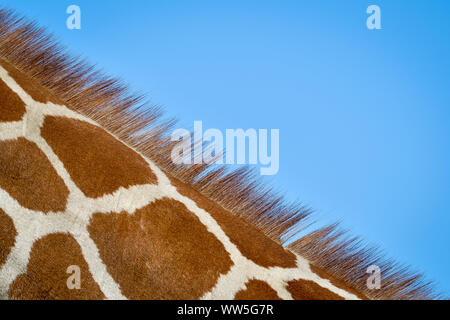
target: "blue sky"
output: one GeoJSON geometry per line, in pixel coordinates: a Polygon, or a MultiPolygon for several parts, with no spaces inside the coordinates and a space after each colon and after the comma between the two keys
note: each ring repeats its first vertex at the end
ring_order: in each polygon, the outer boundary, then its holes
{"type": "Polygon", "coordinates": [[[180,127],[191,128],[195,120],[202,120],[205,128],[253,128],[280,129],[280,172],[269,180],[292,200],[300,199],[315,208],[322,222],[342,220],[344,226],[373,244],[380,245],[393,257],[416,268],[440,283],[440,290],[450,293],[450,233],[450,154],[449,150],[450,130],[450,40],[450,1],[411,1],[182,1],[89,1],[85,0],[57,1],[2,0],[2,4],[13,8],[47,26],[74,54],[80,54],[110,73],[124,79],[137,91],[147,93],[152,102],[166,108],[168,115],[181,118],[180,127]],[[82,30],[72,32],[66,28],[66,8],[72,4],[80,5],[82,12],[82,30]],[[367,30],[365,9],[373,3],[381,7],[382,30],[367,30]]]}

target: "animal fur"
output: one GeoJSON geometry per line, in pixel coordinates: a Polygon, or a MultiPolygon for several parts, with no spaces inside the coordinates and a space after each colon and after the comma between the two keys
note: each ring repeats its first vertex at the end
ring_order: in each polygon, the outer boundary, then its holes
{"type": "Polygon", "coordinates": [[[230,171],[223,166],[193,165],[175,165],[170,158],[173,145],[169,138],[171,130],[175,124],[174,120],[163,120],[161,109],[145,104],[142,96],[132,94],[122,82],[103,73],[85,60],[71,56],[45,29],[7,9],[0,9],[0,58],[8,61],[53,93],[67,105],[100,124],[100,125],[156,163],[164,170],[218,203],[226,209],[251,223],[273,240],[287,246],[291,250],[311,260],[313,263],[346,282],[369,297],[375,299],[432,299],[440,296],[435,290],[431,282],[426,281],[422,275],[386,257],[384,253],[376,248],[365,244],[360,238],[350,236],[336,224],[314,231],[293,242],[303,230],[311,225],[312,210],[300,203],[290,203],[259,179],[253,170],[246,168],[230,171]],[[370,290],[366,288],[367,267],[374,264],[381,268],[383,277],[383,287],[379,290],[370,290]]]}

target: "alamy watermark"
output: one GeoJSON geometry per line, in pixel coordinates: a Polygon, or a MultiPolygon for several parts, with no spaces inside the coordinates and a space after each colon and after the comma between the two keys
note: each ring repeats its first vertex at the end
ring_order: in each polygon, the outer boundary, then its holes
{"type": "MultiPolygon", "coordinates": [[[[246,164],[251,165],[260,165],[260,175],[274,175],[278,173],[279,169],[279,129],[272,129],[269,136],[269,130],[265,129],[248,129],[244,131],[243,129],[227,129],[225,133],[217,129],[209,129],[203,132],[201,120],[194,123],[194,129],[193,138],[187,129],[178,129],[172,135],[172,141],[178,142],[172,151],[172,161],[177,164],[224,164],[231,165],[235,164],[242,165],[246,164]],[[191,148],[194,144],[198,144],[196,148],[191,148]]],[[[81,9],[78,5],[74,5],[67,6],[66,13],[69,14],[66,21],[66,25],[69,30],[81,30],[81,9]]],[[[367,19],[366,25],[369,30],[381,30],[381,8],[377,5],[370,5],[365,12],[370,15],[367,19]]]]}
{"type": "Polygon", "coordinates": [[[75,265],[72,265],[67,268],[66,273],[71,275],[68,278],[66,282],[67,288],[70,290],[80,290],[81,288],[81,270],[79,266],[75,265]]]}
{"type": "Polygon", "coordinates": [[[171,141],[177,142],[171,153],[171,159],[176,164],[183,164],[187,165],[198,164],[223,164],[232,165],[236,164],[241,165],[247,164],[252,165],[260,165],[260,175],[274,175],[278,173],[279,169],[279,153],[280,149],[279,144],[280,133],[279,129],[246,129],[226,129],[225,133],[218,129],[209,129],[204,131],[202,121],[195,121],[193,134],[186,129],[178,129],[174,131],[171,137],[171,141]]]}
{"type": "Polygon", "coordinates": [[[370,290],[377,290],[381,289],[381,270],[378,266],[374,265],[370,265],[372,266],[369,266],[366,272],[369,276],[366,282],[367,288],[370,290]]]}
{"type": "Polygon", "coordinates": [[[381,10],[379,6],[377,5],[371,5],[367,8],[366,13],[370,15],[367,19],[366,24],[367,28],[370,30],[380,30],[381,28],[381,10]]]}
{"type": "MultiPolygon", "coordinates": [[[[81,30],[81,10],[80,6],[73,4],[67,7],[66,12],[69,16],[66,21],[66,25],[69,30],[81,30]]],[[[366,10],[366,13],[370,15],[366,21],[366,25],[369,30],[381,30],[381,8],[377,5],[369,5],[366,10]]]]}
{"type": "Polygon", "coordinates": [[[81,9],[79,6],[75,5],[71,5],[67,7],[66,12],[69,16],[66,21],[66,25],[69,30],[80,30],[81,28],[81,9]]]}

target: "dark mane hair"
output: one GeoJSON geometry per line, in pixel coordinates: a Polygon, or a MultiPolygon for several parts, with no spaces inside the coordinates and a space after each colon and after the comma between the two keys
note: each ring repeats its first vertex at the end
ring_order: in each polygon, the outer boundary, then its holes
{"type": "Polygon", "coordinates": [[[53,93],[69,106],[95,121],[103,127],[156,163],[169,174],[190,185],[234,214],[239,215],[265,233],[268,237],[310,260],[314,264],[323,268],[331,274],[343,280],[356,289],[373,299],[432,299],[441,297],[434,288],[432,283],[425,280],[423,276],[390,259],[378,248],[366,244],[360,238],[350,236],[336,224],[308,233],[295,241],[312,223],[312,209],[300,203],[291,203],[261,180],[253,170],[246,168],[231,171],[222,166],[196,165],[186,166],[174,164],[171,158],[171,151],[174,145],[170,140],[170,133],[176,122],[172,120],[163,120],[161,109],[146,104],[143,97],[131,93],[126,85],[100,71],[83,59],[69,55],[66,50],[43,28],[10,10],[0,8],[0,58],[9,62],[53,93]],[[371,264],[381,267],[382,277],[382,288],[378,290],[370,290],[366,287],[367,269],[371,264]]]}

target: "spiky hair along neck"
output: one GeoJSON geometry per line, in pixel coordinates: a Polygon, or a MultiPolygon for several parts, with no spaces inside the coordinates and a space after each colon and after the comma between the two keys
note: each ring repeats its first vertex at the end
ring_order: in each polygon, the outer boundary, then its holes
{"type": "Polygon", "coordinates": [[[433,283],[425,280],[423,275],[412,271],[407,267],[390,259],[378,248],[366,244],[358,237],[351,237],[336,224],[310,232],[296,240],[302,231],[311,226],[312,210],[300,203],[290,203],[260,179],[253,169],[243,168],[232,171],[223,166],[211,165],[175,165],[171,159],[171,153],[174,143],[170,139],[170,133],[176,122],[175,120],[164,120],[160,109],[145,103],[143,96],[135,95],[120,81],[103,73],[83,59],[71,56],[45,29],[8,9],[0,9],[0,58],[7,61],[50,91],[67,105],[95,121],[108,131],[153,161],[169,174],[181,180],[216,202],[233,214],[241,217],[255,226],[270,238],[298,254],[307,258],[313,263],[373,299],[434,299],[442,297],[434,289],[433,283]],[[380,290],[368,290],[366,283],[367,276],[366,271],[369,265],[377,265],[382,271],[382,286],[380,290]]]}

